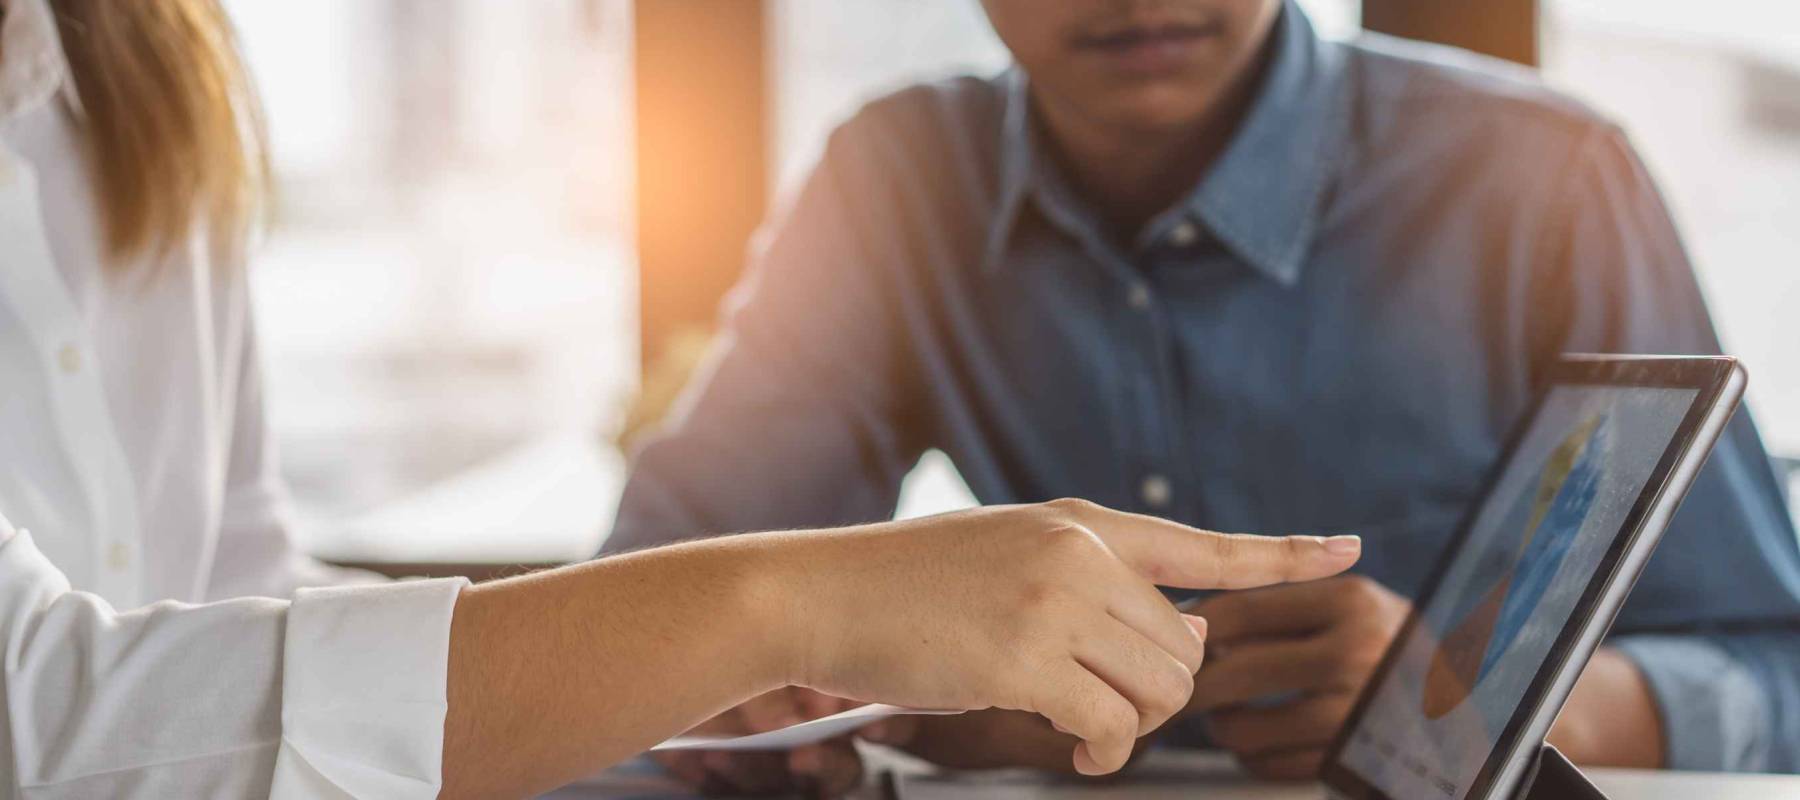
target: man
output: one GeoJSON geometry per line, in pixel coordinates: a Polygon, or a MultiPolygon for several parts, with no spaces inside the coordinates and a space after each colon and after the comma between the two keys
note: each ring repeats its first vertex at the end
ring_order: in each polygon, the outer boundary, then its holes
{"type": "MultiPolygon", "coordinates": [[[[840,129],[739,293],[720,344],[668,432],[640,454],[608,549],[631,549],[678,531],[774,528],[878,519],[891,512],[901,477],[927,447],[946,451],[984,504],[1073,495],[1222,530],[1356,530],[1371,543],[1358,577],[1210,599],[1200,606],[1221,653],[1197,676],[1192,721],[1258,775],[1307,776],[1406,612],[1409,602],[1554,360],[1564,351],[1715,353],[1719,347],[1684,251],[1653,185],[1619,130],[1515,68],[1451,50],[1370,37],[1349,45],[1320,41],[1295,3],[1278,0],[1144,0],[1140,2],[985,0],[987,14],[1019,67],[999,77],[917,86],[872,104],[840,129]]],[[[1581,762],[1697,769],[1800,769],[1800,635],[1800,560],[1793,530],[1749,415],[1738,414],[1552,736],[1581,762]]],[[[1049,728],[995,712],[872,733],[946,764],[1051,763],[1043,754],[1067,741],[1049,728]]],[[[798,752],[785,762],[723,757],[674,764],[680,775],[737,790],[782,788],[798,772],[841,788],[844,748],[798,752]]],[[[717,723],[764,726],[809,713],[810,700],[776,697],[717,723]]]]}

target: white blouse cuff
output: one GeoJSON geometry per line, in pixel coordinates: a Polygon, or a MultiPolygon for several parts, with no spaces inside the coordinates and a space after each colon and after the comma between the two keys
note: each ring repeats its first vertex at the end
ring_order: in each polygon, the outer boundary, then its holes
{"type": "Polygon", "coordinates": [[[451,621],[456,601],[468,580],[453,578],[374,585],[308,589],[297,592],[288,615],[284,652],[281,739],[271,791],[272,798],[435,798],[441,784],[443,731],[447,707],[447,663],[451,621]]]}

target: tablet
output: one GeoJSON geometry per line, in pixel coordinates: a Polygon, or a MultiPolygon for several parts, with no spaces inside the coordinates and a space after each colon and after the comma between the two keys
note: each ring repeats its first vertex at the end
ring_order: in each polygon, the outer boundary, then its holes
{"type": "Polygon", "coordinates": [[[1494,473],[1354,707],[1326,758],[1322,777],[1334,796],[1356,799],[1507,799],[1537,757],[1544,737],[1593,651],[1602,639],[1676,509],[1741,398],[1746,376],[1734,359],[1571,356],[1555,365],[1546,389],[1515,435],[1494,473]]]}

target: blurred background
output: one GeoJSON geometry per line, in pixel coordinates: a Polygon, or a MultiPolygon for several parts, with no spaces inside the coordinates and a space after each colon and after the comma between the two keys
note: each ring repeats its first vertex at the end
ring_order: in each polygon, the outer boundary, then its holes
{"type": "MultiPolygon", "coordinates": [[[[332,559],[363,562],[543,563],[584,557],[598,547],[624,474],[615,441],[651,422],[708,332],[719,295],[736,278],[752,225],[805,174],[830,129],[868,99],[919,79],[1002,70],[1008,61],[973,0],[319,0],[300,4],[227,0],[268,103],[280,204],[254,279],[278,439],[309,549],[332,559]]],[[[1756,0],[1490,0],[1478,6],[1423,0],[1305,0],[1314,22],[1328,37],[1356,37],[1363,27],[1459,44],[1539,66],[1549,81],[1605,111],[1626,126],[1664,188],[1693,255],[1726,346],[1751,367],[1750,401],[1775,452],[1800,455],[1800,202],[1800,3],[1756,0]]],[[[925,513],[971,502],[945,458],[931,455],[909,481],[901,513],[925,513]]]]}

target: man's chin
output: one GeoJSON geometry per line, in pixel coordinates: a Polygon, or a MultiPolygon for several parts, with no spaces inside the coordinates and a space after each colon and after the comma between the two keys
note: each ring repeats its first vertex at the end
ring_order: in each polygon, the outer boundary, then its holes
{"type": "Polygon", "coordinates": [[[1106,120],[1111,128],[1137,132],[1152,136],[1183,133],[1203,126],[1214,114],[1213,92],[1198,94],[1191,89],[1179,89],[1167,87],[1154,87],[1135,92],[1129,97],[1112,102],[1095,116],[1106,120]]]}

